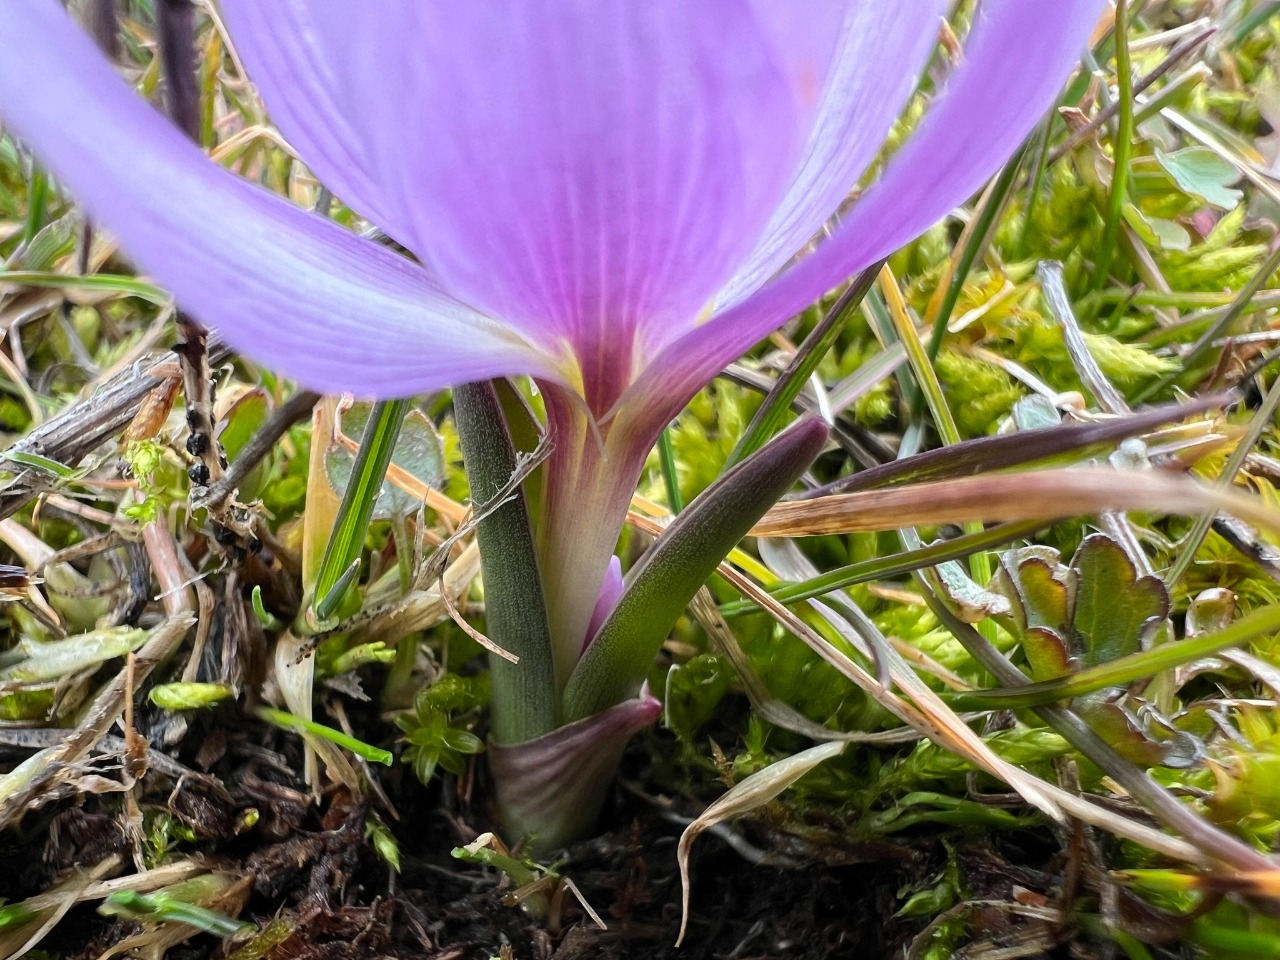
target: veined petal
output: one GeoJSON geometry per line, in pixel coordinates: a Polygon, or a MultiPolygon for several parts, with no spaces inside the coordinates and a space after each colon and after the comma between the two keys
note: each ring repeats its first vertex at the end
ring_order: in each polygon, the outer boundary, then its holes
{"type": "Polygon", "coordinates": [[[620,404],[640,407],[652,396],[691,396],[699,387],[778,325],[841,281],[907,243],[972,194],[1006,160],[1051,105],[1106,3],[1102,0],[984,0],[974,24],[964,58],[915,134],[892,160],[883,178],[869,189],[835,232],[813,253],[745,301],[718,314],[701,327],[661,348],[620,404]]]}
{"type": "Polygon", "coordinates": [[[401,396],[461,381],[522,371],[557,378],[549,361],[514,332],[445,295],[422,268],[251,185],[211,163],[170,124],[132,92],[54,0],[23,0],[7,5],[0,22],[0,115],[13,133],[21,136],[96,218],[115,233],[132,256],[174,292],[179,302],[248,354],[316,388],[384,397],[401,396]]]}
{"type": "MultiPolygon", "coordinates": [[[[345,97],[340,105],[364,152],[386,225],[461,297],[490,313],[544,330],[570,346],[581,362],[584,391],[597,410],[605,409],[632,375],[632,341],[639,328],[685,329],[753,248],[797,167],[827,75],[848,0],[787,4],[754,0],[643,3],[588,0],[380,0],[376,3],[323,0],[286,4],[231,0],[231,22],[288,25],[306,20],[307,37],[295,41],[253,40],[250,60],[264,66],[268,107],[293,96],[290,74],[319,50],[345,97]]],[[[313,129],[329,122],[326,114],[284,113],[294,139],[329,152],[331,134],[313,129]]]]}
{"type": "Polygon", "coordinates": [[[947,0],[898,0],[894,3],[858,3],[848,10],[831,72],[800,168],[752,254],[717,298],[718,311],[742,301],[784,267],[832,216],[882,146],[891,126],[903,109],[934,46],[947,0]]]}
{"type": "MultiPolygon", "coordinates": [[[[321,181],[350,207],[397,239],[405,235],[404,222],[413,215],[391,199],[379,180],[377,167],[362,125],[361,90],[353,89],[341,71],[350,57],[346,50],[332,50],[324,44],[334,31],[316,23],[319,5],[301,0],[222,0],[220,7],[237,52],[269,108],[271,119],[321,181]]],[[[344,48],[355,46],[350,24],[343,42],[344,48]]]]}

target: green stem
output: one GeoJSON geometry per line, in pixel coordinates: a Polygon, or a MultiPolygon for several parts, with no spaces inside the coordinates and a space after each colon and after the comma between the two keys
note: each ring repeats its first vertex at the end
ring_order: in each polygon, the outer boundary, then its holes
{"type": "Polygon", "coordinates": [[[1098,255],[1094,279],[1094,289],[1101,289],[1105,284],[1123,220],[1123,210],[1128,191],[1128,181],[1135,129],[1132,68],[1128,43],[1129,23],[1129,0],[1118,0],[1115,15],[1115,30],[1117,89],[1117,126],[1113,150],[1114,168],[1106,223],[1098,255]]]}
{"type": "Polygon", "coordinates": [[[961,294],[964,283],[976,262],[986,249],[999,215],[1003,212],[1020,169],[1027,149],[1023,145],[1005,165],[977,211],[967,231],[967,238],[953,267],[943,301],[933,323],[933,327],[926,353],[930,361],[935,361],[945,337],[947,325],[961,294]]]}
{"type": "Polygon", "coordinates": [[[37,166],[33,168],[28,187],[28,206],[22,239],[22,247],[29,246],[45,223],[47,219],[48,195],[48,174],[41,168],[37,166]]]}
{"type": "Polygon", "coordinates": [[[668,501],[668,506],[673,514],[678,514],[684,507],[683,499],[679,482],[678,466],[671,438],[671,429],[669,426],[662,431],[658,441],[658,448],[660,464],[668,501]]]}
{"type": "Polygon", "coordinates": [[[556,727],[556,698],[550,634],[535,545],[523,492],[518,490],[496,509],[484,510],[506,489],[517,468],[516,452],[502,412],[502,404],[492,383],[465,384],[453,390],[454,412],[473,504],[482,515],[476,527],[485,592],[487,632],[495,644],[520,659],[514,664],[492,652],[489,657],[492,682],[492,738],[499,744],[514,744],[540,736],[556,727]]]}
{"type": "Polygon", "coordinates": [[[798,350],[758,409],[724,464],[727,470],[761,447],[785,425],[791,405],[819,364],[835,343],[845,324],[873,286],[884,261],[880,261],[860,273],[840,296],[798,350]]]}

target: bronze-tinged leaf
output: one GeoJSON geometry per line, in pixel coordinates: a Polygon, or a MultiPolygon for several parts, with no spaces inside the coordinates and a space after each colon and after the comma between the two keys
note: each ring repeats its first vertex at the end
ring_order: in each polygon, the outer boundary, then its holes
{"type": "Polygon", "coordinates": [[[1161,766],[1178,769],[1188,769],[1201,762],[1205,751],[1199,740],[1188,733],[1173,728],[1153,715],[1150,707],[1127,699],[1110,699],[1105,691],[1076,698],[1072,707],[1093,730],[1123,757],[1144,767],[1161,766]]]}
{"type": "Polygon", "coordinates": [[[1041,626],[1028,629],[1022,637],[1023,650],[1034,679],[1040,681],[1055,679],[1074,673],[1078,665],[1071,655],[1067,642],[1061,634],[1050,628],[1041,626]]]}
{"type": "Polygon", "coordinates": [[[1020,564],[1029,559],[1038,558],[1049,564],[1058,565],[1060,556],[1057,550],[1050,547],[1035,544],[1008,550],[1001,555],[999,563],[988,585],[989,589],[1007,598],[1010,602],[1010,615],[1003,620],[1007,629],[1019,636],[1028,628],[1027,612],[1021,596],[1022,590],[1017,572],[1020,564]]]}
{"type": "Polygon", "coordinates": [[[1059,565],[1052,565],[1041,558],[1030,558],[1021,563],[1016,572],[1016,582],[1020,601],[1023,606],[1028,630],[1046,628],[1068,637],[1068,629],[1075,592],[1075,578],[1069,570],[1059,565]]]}

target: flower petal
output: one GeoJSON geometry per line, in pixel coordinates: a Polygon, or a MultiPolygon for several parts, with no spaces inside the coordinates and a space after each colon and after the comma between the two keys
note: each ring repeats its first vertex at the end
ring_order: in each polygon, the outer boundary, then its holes
{"type": "MultiPolygon", "coordinates": [[[[582,363],[583,391],[601,411],[631,377],[633,335],[643,325],[685,330],[755,245],[798,163],[849,0],[789,5],[750,0],[649,3],[548,0],[466,3],[389,0],[357,5],[341,0],[313,0],[306,4],[310,36],[272,50],[276,35],[250,41],[251,59],[268,66],[264,89],[271,104],[294,96],[289,77],[310,55],[294,48],[314,42],[337,80],[325,90],[344,90],[343,116],[359,138],[378,192],[369,205],[402,222],[384,224],[464,299],[491,313],[546,330],[571,347],[582,363]]],[[[298,142],[328,153],[328,133],[295,129],[328,123],[328,114],[297,111],[280,115],[298,142]]],[[[287,25],[293,14],[265,12],[276,5],[231,0],[232,22],[287,25]]]]}
{"type": "Polygon", "coordinates": [[[615,554],[610,560],[600,592],[588,624],[583,645],[584,652],[601,625],[606,621],[616,606],[624,590],[624,581],[619,557],[615,554]]]}
{"type": "Polygon", "coordinates": [[[314,387],[385,397],[405,395],[465,380],[521,371],[556,378],[546,358],[515,333],[442,293],[420,267],[247,183],[212,164],[173,127],[132,92],[54,0],[24,0],[7,6],[0,20],[0,115],[104,225],[112,229],[132,256],[171,289],[182,304],[248,354],[314,387]]]}
{"type": "Polygon", "coordinates": [[[722,368],[803,307],[852,274],[901,247],[971,195],[1005,161],[1052,104],[1105,4],[1104,0],[1055,0],[1051,4],[1026,0],[985,0],[978,14],[964,57],[916,133],[893,159],[882,179],[868,190],[833,235],[813,253],[745,301],[715,316],[699,329],[663,347],[618,405],[644,406],[652,397],[689,397],[722,368]]]}
{"type": "Polygon", "coordinates": [[[947,0],[900,0],[896,3],[859,3],[849,10],[813,132],[800,168],[752,255],[716,299],[720,311],[743,300],[789,262],[835,212],[877,153],[916,85],[917,79],[934,46],[947,0]]]}
{"type": "MultiPolygon", "coordinates": [[[[397,239],[405,235],[404,219],[412,214],[393,202],[379,184],[376,165],[360,123],[362,107],[357,94],[340,73],[347,54],[328,49],[323,41],[332,33],[317,25],[316,18],[324,10],[319,5],[298,0],[223,0],[220,7],[238,53],[269,109],[271,119],[322,182],[353,209],[397,239]]],[[[348,24],[343,46],[351,46],[353,24],[348,24]]]]}

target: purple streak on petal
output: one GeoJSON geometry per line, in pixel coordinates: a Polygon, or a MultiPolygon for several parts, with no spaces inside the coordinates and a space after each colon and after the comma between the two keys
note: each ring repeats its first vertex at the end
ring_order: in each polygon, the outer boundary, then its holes
{"type": "Polygon", "coordinates": [[[465,380],[518,372],[557,376],[549,361],[516,333],[443,294],[422,269],[216,167],[163,118],[132,93],[54,0],[26,0],[8,5],[0,19],[0,115],[142,265],[175,293],[182,305],[218,330],[244,352],[316,388],[387,397],[405,395],[465,380]]]}
{"type": "Polygon", "coordinates": [[[662,348],[617,407],[643,407],[651,397],[688,397],[726,365],[799,310],[854,273],[901,247],[966,199],[1004,162],[1053,102],[1104,7],[1104,0],[985,0],[978,15],[964,59],[914,136],[891,162],[883,178],[864,195],[834,234],[813,253],[746,301],[719,314],[698,329],[662,348]]]}
{"type": "Polygon", "coordinates": [[[613,610],[622,594],[624,586],[620,560],[615,554],[610,560],[600,592],[588,624],[583,645],[584,653],[602,624],[613,610]]]}
{"type": "Polygon", "coordinates": [[[899,0],[895,3],[859,3],[848,10],[835,60],[801,166],[755,250],[716,300],[719,311],[742,301],[789,262],[835,212],[879,150],[892,125],[915,88],[918,76],[936,43],[937,30],[948,0],[899,0]]]}
{"type": "Polygon", "coordinates": [[[549,852],[587,833],[594,826],[626,744],[633,735],[652,724],[661,713],[661,703],[644,689],[639,696],[529,742],[513,745],[490,745],[488,755],[497,790],[499,813],[510,840],[534,834],[534,852],[549,852]]]}
{"type": "MultiPolygon", "coordinates": [[[[652,3],[551,0],[456,2],[314,0],[308,6],[317,50],[324,50],[345,95],[346,120],[363,140],[381,209],[399,224],[388,227],[466,301],[571,345],[581,360],[585,394],[603,412],[632,375],[633,334],[643,326],[685,329],[751,250],[784,192],[810,130],[847,0],[792,5],[746,0],[652,3]]],[[[324,124],[326,116],[297,113],[293,125],[324,124]]],[[[314,131],[298,141],[318,144],[328,135],[314,131]]]]}

